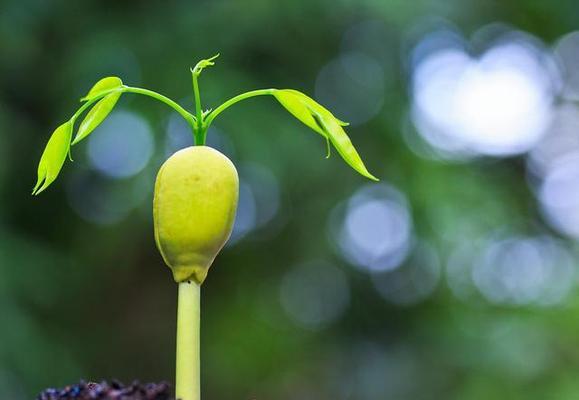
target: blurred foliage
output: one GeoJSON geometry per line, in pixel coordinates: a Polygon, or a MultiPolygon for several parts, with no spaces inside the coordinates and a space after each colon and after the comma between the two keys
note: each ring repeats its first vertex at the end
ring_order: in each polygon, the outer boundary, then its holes
{"type": "MultiPolygon", "coordinates": [[[[81,97],[101,76],[118,75],[128,84],[157,90],[193,108],[189,69],[197,60],[221,52],[217,65],[201,78],[204,107],[212,107],[242,91],[265,87],[294,88],[315,95],[315,80],[320,70],[340,53],[344,34],[352,25],[369,19],[380,21],[387,34],[379,50],[385,61],[385,92],[380,112],[367,122],[347,129],[371,172],[406,196],[416,237],[432,246],[445,266],[458,243],[477,245],[496,231],[528,236],[555,235],[541,217],[520,157],[498,159],[480,158],[464,164],[425,159],[411,151],[403,137],[409,105],[406,63],[409,39],[425,17],[448,20],[467,34],[498,20],[535,35],[549,44],[576,28],[579,11],[575,1],[342,0],[290,1],[79,1],[3,0],[0,4],[0,394],[7,399],[30,399],[44,387],[114,377],[124,380],[173,380],[176,288],[154,245],[151,212],[152,185],[157,168],[167,156],[164,145],[172,110],[147,98],[126,95],[116,107],[144,118],[154,134],[155,152],[144,171],[119,181],[92,169],[85,142],[73,151],[75,162],[66,166],[57,182],[37,199],[30,196],[36,164],[50,132],[71,115],[81,97]],[[74,210],[73,201],[104,207],[132,199],[142,195],[127,215],[110,223],[93,223],[74,210]],[[138,196],[129,188],[145,188],[138,196]]],[[[290,117],[270,98],[251,99],[224,113],[214,124],[240,171],[253,164],[272,173],[279,188],[279,208],[273,218],[228,246],[216,261],[203,288],[202,332],[203,392],[206,399],[461,399],[575,399],[579,390],[579,301],[575,290],[556,307],[494,305],[477,295],[458,299],[449,288],[444,267],[436,287],[421,301],[406,305],[387,301],[377,290],[372,277],[343,258],[331,232],[332,222],[350,196],[368,183],[344,164],[336,153],[325,161],[325,142],[290,117]],[[295,266],[317,260],[333,264],[347,279],[349,294],[338,317],[321,326],[296,323],[283,304],[279,288],[296,289],[286,276],[295,266]]],[[[573,269],[579,260],[573,241],[560,237],[573,256],[573,269]]]]}

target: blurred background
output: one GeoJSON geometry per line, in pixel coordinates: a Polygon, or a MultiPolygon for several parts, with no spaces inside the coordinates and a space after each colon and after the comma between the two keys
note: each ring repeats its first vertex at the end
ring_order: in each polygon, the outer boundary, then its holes
{"type": "Polygon", "coordinates": [[[203,107],[214,107],[240,92],[265,87],[294,88],[309,94],[352,125],[347,130],[371,172],[382,178],[376,185],[356,174],[336,154],[325,160],[325,143],[268,97],[247,100],[218,117],[207,139],[236,163],[241,179],[239,210],[232,239],[216,261],[203,288],[202,327],[203,394],[206,399],[313,399],[399,400],[576,399],[579,395],[579,27],[576,1],[406,0],[86,1],[1,0],[0,5],[0,392],[2,399],[32,399],[42,388],[105,378],[149,381],[174,380],[176,288],[154,245],[151,210],[153,181],[160,164],[174,151],[193,143],[186,125],[173,110],[144,96],[124,95],[109,119],[73,151],[74,163],[67,163],[55,185],[36,199],[30,196],[40,155],[52,130],[72,115],[81,96],[102,76],[119,75],[126,84],[154,89],[193,109],[189,66],[220,51],[217,65],[201,75],[203,107]]]}

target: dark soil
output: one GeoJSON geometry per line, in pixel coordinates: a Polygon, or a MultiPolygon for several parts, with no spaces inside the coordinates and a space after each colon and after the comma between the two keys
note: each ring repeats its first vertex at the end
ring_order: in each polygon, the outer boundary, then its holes
{"type": "Polygon", "coordinates": [[[109,383],[105,381],[98,383],[87,383],[82,381],[78,384],[67,386],[61,389],[50,388],[45,390],[37,396],[36,400],[60,400],[64,399],[69,400],[173,400],[174,398],[170,396],[170,387],[167,382],[142,384],[136,381],[129,385],[126,385],[114,380],[109,383]]]}

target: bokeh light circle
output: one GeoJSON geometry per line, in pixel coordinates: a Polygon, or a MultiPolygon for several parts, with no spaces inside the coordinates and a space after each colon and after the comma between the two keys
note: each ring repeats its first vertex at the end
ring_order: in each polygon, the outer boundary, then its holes
{"type": "Polygon", "coordinates": [[[567,235],[575,238],[579,238],[579,192],[577,189],[579,186],[579,152],[576,152],[559,159],[557,163],[550,168],[540,185],[538,195],[543,214],[549,223],[560,232],[567,235]]]}
{"type": "Polygon", "coordinates": [[[125,111],[118,111],[113,113],[89,136],[87,149],[89,161],[95,170],[111,178],[127,178],[140,172],[148,163],[154,151],[154,143],[152,134],[149,124],[137,114],[125,111]]]}
{"type": "Polygon", "coordinates": [[[399,305],[411,305],[419,303],[429,297],[434,291],[438,285],[440,279],[441,271],[440,260],[437,251],[429,244],[418,242],[412,252],[407,261],[400,267],[392,271],[386,271],[374,274],[372,278],[375,287],[382,297],[390,302],[399,305]]]}
{"type": "Polygon", "coordinates": [[[232,234],[227,245],[232,245],[251,232],[266,226],[278,213],[280,201],[280,190],[278,180],[269,169],[262,165],[254,163],[242,164],[239,169],[240,181],[238,208],[232,234]]]}
{"type": "Polygon", "coordinates": [[[371,272],[392,270],[399,266],[406,257],[412,241],[412,221],[405,196],[394,187],[384,184],[373,184],[362,187],[347,201],[339,227],[335,227],[333,233],[342,255],[349,262],[360,269],[371,272]]]}
{"type": "Polygon", "coordinates": [[[523,305],[529,305],[552,306],[560,303],[567,297],[574,286],[575,276],[572,258],[567,249],[558,242],[548,237],[511,237],[504,239],[492,240],[488,245],[477,262],[473,266],[472,276],[475,284],[483,296],[492,303],[518,306],[523,305]]]}
{"type": "MultiPolygon", "coordinates": [[[[412,118],[421,136],[430,144],[451,158],[477,155],[504,156],[523,153],[529,150],[543,137],[551,119],[551,109],[556,91],[556,78],[552,69],[553,62],[549,53],[537,46],[537,42],[526,35],[517,35],[511,32],[493,41],[479,57],[473,57],[459,40],[446,42],[446,47],[428,45],[432,40],[426,35],[424,44],[419,42],[416,47],[419,55],[412,55],[412,118]]],[[[455,32],[444,35],[435,31],[435,37],[454,36],[455,32]]]]}
{"type": "Polygon", "coordinates": [[[554,47],[555,56],[563,75],[564,82],[562,94],[566,99],[573,100],[579,100],[579,71],[577,67],[579,64],[579,31],[574,31],[567,34],[558,40],[554,47]]]}
{"type": "Polygon", "coordinates": [[[382,107],[384,100],[385,87],[383,67],[373,58],[365,54],[356,52],[342,54],[336,59],[329,62],[319,73],[316,82],[315,94],[318,101],[331,110],[339,118],[348,122],[353,126],[365,123],[378,114],[382,107]]]}
{"type": "Polygon", "coordinates": [[[292,269],[283,277],[280,288],[280,298],[283,308],[295,323],[304,328],[314,330],[320,329],[337,320],[342,315],[349,304],[350,298],[350,292],[348,280],[343,271],[333,265],[323,261],[312,261],[297,266],[292,269]]]}

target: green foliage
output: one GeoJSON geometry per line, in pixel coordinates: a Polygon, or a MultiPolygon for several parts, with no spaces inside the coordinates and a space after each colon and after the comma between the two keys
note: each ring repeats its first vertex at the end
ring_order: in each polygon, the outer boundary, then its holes
{"type": "Polygon", "coordinates": [[[80,101],[94,100],[106,93],[111,92],[100,99],[96,105],[91,109],[82,122],[72,144],[73,146],[88,136],[94,129],[100,125],[112,110],[116,104],[122,93],[121,91],[114,91],[114,89],[119,89],[123,87],[122,79],[113,76],[100,79],[80,101]]]}
{"type": "Polygon", "coordinates": [[[276,90],[272,93],[276,98],[289,112],[306,125],[326,138],[336,149],[342,157],[351,167],[362,175],[377,182],[379,180],[368,171],[346,133],[342,127],[348,124],[339,120],[328,110],[306,95],[293,89],[283,89],[281,90],[276,90]]]}
{"type": "Polygon", "coordinates": [[[88,113],[82,122],[72,144],[73,146],[88,136],[95,128],[99,126],[113,109],[121,95],[121,92],[114,92],[105,96],[100,100],[96,104],[88,113]]]}
{"type": "MultiPolygon", "coordinates": [[[[124,86],[119,78],[111,77],[102,79],[96,83],[86,96],[81,100],[86,101],[69,120],[66,124],[70,130],[68,140],[58,140],[58,149],[61,150],[66,147],[66,152],[70,152],[72,130],[75,122],[78,117],[96,102],[96,105],[91,109],[82,122],[78,132],[72,144],[73,145],[79,142],[91,133],[107,116],[112,110],[123,92],[128,92],[135,93],[151,97],[170,106],[179,113],[193,127],[196,118],[172,100],[158,93],[146,89],[124,86]]],[[[49,168],[50,174],[46,175],[46,166],[49,162],[41,160],[38,171],[37,184],[33,190],[33,194],[38,194],[47,188],[57,177],[64,162],[64,158],[57,164],[54,160],[58,159],[51,155],[50,160],[50,165],[58,166],[58,168],[49,168]],[[47,175],[51,179],[44,179],[47,175]],[[44,182],[41,188],[40,182],[44,182]]],[[[56,142],[52,143],[52,137],[46,147],[45,154],[53,154],[56,150],[56,142]]]]}
{"type": "Polygon", "coordinates": [[[324,128],[319,125],[314,118],[313,113],[315,109],[318,113],[323,108],[313,100],[302,93],[292,89],[286,89],[282,90],[275,90],[273,94],[276,98],[289,112],[306,125],[326,138],[328,136],[324,128]]]}
{"type": "Polygon", "coordinates": [[[95,97],[102,93],[113,89],[122,87],[123,85],[122,80],[117,77],[112,76],[103,78],[96,83],[90,90],[85,97],[82,98],[81,101],[85,101],[95,97]]]}
{"type": "Polygon", "coordinates": [[[69,152],[73,126],[72,121],[67,121],[55,130],[49,140],[39,162],[37,174],[37,182],[33,190],[32,194],[37,195],[46,189],[57,177],[69,152]]]}
{"type": "MultiPolygon", "coordinates": [[[[207,129],[215,117],[232,105],[242,100],[259,95],[274,95],[279,102],[294,116],[326,139],[328,146],[328,158],[330,153],[330,143],[334,146],[346,163],[363,176],[375,181],[379,180],[368,171],[358,153],[343,128],[349,124],[338,119],[328,110],[303,93],[290,89],[266,89],[250,91],[239,95],[225,102],[213,111],[202,113],[201,103],[197,77],[205,67],[214,65],[214,60],[220,55],[218,54],[210,58],[201,60],[191,69],[196,111],[196,117],[172,100],[156,92],[147,89],[125,86],[119,77],[107,77],[99,80],[81,101],[86,101],[67,123],[70,134],[77,118],[92,105],[92,107],[81,123],[72,145],[76,144],[85,138],[102,123],[112,110],[123,92],[129,92],[149,96],[170,106],[182,116],[192,128],[196,145],[204,145],[207,129]]],[[[41,161],[39,168],[37,184],[33,190],[33,194],[38,194],[47,188],[56,178],[64,162],[64,158],[60,159],[53,156],[51,162],[56,168],[46,169],[47,161],[41,161]],[[50,172],[46,174],[45,169],[50,172]]],[[[70,136],[67,141],[59,140],[58,154],[66,150],[65,154],[70,151],[70,136]]],[[[48,148],[56,146],[49,141],[46,152],[52,155],[55,151],[48,148]]]]}

